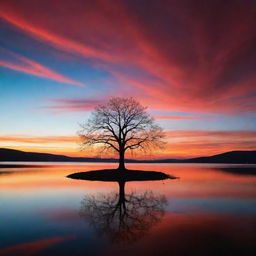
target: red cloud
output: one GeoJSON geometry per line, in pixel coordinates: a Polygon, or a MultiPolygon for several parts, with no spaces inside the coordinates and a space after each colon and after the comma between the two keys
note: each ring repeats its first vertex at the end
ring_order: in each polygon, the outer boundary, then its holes
{"type": "Polygon", "coordinates": [[[255,13],[256,6],[255,2],[234,0],[226,1],[198,1],[193,4],[189,1],[139,1],[116,1],[112,3],[97,0],[92,3],[78,0],[71,7],[69,1],[55,1],[49,8],[43,0],[32,2],[9,0],[3,0],[0,5],[1,9],[0,14],[5,20],[37,39],[52,45],[57,48],[88,59],[95,65],[106,70],[122,82],[124,88],[132,88],[129,94],[134,94],[158,108],[188,111],[240,111],[255,111],[255,88],[256,78],[254,70],[256,63],[256,53],[255,46],[256,42],[255,31],[256,24],[255,13]]]}

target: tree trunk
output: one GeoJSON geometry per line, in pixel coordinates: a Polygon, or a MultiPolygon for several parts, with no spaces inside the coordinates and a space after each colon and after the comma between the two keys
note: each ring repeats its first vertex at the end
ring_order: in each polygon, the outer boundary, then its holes
{"type": "Polygon", "coordinates": [[[120,181],[118,182],[119,186],[119,202],[120,204],[125,203],[126,199],[125,198],[125,181],[120,181]]]}
{"type": "Polygon", "coordinates": [[[125,170],[126,169],[125,167],[125,163],[124,159],[125,161],[124,154],[125,153],[124,150],[120,150],[119,155],[119,165],[118,169],[121,170],[125,170]]]}
{"type": "Polygon", "coordinates": [[[126,207],[125,190],[125,181],[121,181],[117,182],[119,183],[119,198],[117,206],[119,207],[119,221],[121,225],[124,221],[124,218],[126,214],[126,207]]]}

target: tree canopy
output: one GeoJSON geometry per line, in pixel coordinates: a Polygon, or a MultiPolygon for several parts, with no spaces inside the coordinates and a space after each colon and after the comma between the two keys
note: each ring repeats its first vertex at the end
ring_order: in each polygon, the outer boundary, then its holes
{"type": "Polygon", "coordinates": [[[85,147],[101,144],[105,150],[113,150],[119,153],[119,169],[125,169],[125,153],[128,149],[129,151],[140,150],[147,151],[151,149],[162,145],[164,136],[162,129],[157,125],[152,117],[147,113],[146,108],[133,98],[112,97],[107,103],[97,106],[92,114],[91,118],[86,123],[81,125],[82,129],[79,133],[82,142],[82,146],[85,147]]]}

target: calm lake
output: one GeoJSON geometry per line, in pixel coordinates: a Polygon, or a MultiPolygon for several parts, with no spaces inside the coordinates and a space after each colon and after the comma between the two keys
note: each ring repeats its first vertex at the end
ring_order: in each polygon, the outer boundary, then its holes
{"type": "Polygon", "coordinates": [[[121,209],[118,205],[120,186],[117,182],[106,182],[75,180],[66,178],[67,175],[76,172],[116,167],[116,164],[105,164],[85,163],[81,164],[31,163],[22,163],[26,166],[11,168],[0,168],[0,255],[28,256],[33,255],[137,255],[217,255],[256,255],[256,183],[255,166],[250,165],[190,164],[128,164],[127,168],[134,169],[162,171],[180,178],[176,180],[128,182],[124,183],[125,199],[121,209]]]}

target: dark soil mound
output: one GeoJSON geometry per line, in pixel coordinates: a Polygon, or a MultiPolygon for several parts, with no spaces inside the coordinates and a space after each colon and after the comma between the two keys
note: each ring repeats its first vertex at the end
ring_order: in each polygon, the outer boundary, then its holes
{"type": "Polygon", "coordinates": [[[84,172],[74,173],[67,176],[68,178],[84,180],[99,181],[107,181],[111,182],[118,181],[142,181],[159,180],[172,179],[176,179],[176,177],[168,175],[162,172],[149,171],[131,170],[124,170],[110,169],[106,169],[104,170],[100,170],[84,172]]]}

